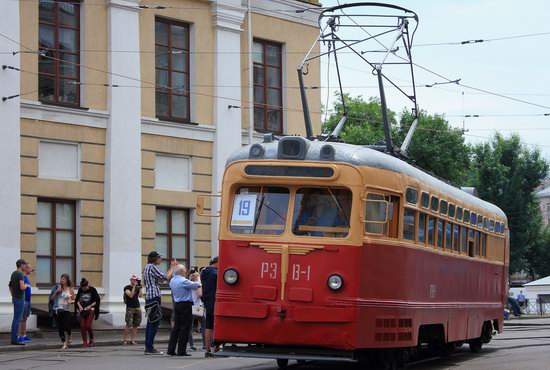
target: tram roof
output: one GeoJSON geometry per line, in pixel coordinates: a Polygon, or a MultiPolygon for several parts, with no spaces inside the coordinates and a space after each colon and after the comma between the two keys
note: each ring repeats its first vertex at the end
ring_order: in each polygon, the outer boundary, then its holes
{"type": "MultiPolygon", "coordinates": [[[[386,170],[412,177],[432,187],[438,188],[458,201],[475,207],[482,208],[499,216],[506,219],[505,213],[498,207],[493,204],[476,197],[437,178],[397,158],[382,152],[366,147],[344,143],[316,141],[307,141],[307,151],[303,160],[307,161],[326,162],[339,162],[348,163],[355,166],[363,166],[386,170]],[[328,144],[335,148],[334,159],[329,161],[321,159],[320,151],[322,147],[328,144]]],[[[226,162],[226,166],[236,161],[245,160],[278,160],[278,147],[279,141],[262,143],[265,152],[262,158],[250,158],[249,156],[251,145],[242,147],[231,155],[226,162]]]]}

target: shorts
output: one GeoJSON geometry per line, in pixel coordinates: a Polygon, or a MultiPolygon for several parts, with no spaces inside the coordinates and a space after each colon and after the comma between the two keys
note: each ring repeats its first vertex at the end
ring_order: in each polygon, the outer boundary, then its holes
{"type": "Polygon", "coordinates": [[[214,310],[213,308],[211,309],[206,309],[206,313],[205,326],[206,329],[214,329],[214,310]]]}
{"type": "Polygon", "coordinates": [[[137,308],[127,307],[126,310],[125,320],[127,328],[128,327],[139,327],[141,323],[142,319],[142,313],[141,308],[137,308]]]}
{"type": "Polygon", "coordinates": [[[27,320],[30,315],[31,311],[31,303],[26,301],[25,302],[23,310],[22,319],[20,320],[24,321],[27,320]]]}

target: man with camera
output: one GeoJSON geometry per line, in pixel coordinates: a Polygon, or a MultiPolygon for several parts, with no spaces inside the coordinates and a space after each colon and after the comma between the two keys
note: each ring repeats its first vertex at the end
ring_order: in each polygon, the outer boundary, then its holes
{"type": "Polygon", "coordinates": [[[148,262],[145,267],[143,273],[143,277],[146,290],[145,294],[146,302],[145,308],[148,313],[145,337],[145,355],[160,355],[164,354],[154,348],[154,339],[160,323],[161,316],[161,296],[160,283],[164,281],[171,281],[174,270],[178,264],[175,259],[171,261],[170,266],[166,274],[159,270],[158,266],[162,260],[161,256],[157,251],[153,251],[148,254],[148,262]]]}
{"type": "Polygon", "coordinates": [[[138,327],[140,326],[142,319],[142,312],[140,306],[139,298],[143,298],[143,294],[141,281],[136,274],[132,274],[130,278],[130,285],[124,286],[124,301],[126,305],[126,312],[125,319],[126,325],[124,331],[123,345],[129,344],[136,345],[135,338],[137,334],[138,327]],[[127,341],[128,336],[128,332],[130,332],[130,342],[127,341]]]}

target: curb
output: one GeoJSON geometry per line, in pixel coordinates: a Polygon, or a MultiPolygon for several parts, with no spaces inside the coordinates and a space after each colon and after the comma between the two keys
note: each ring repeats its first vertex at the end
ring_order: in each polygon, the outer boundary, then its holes
{"type": "MultiPolygon", "coordinates": [[[[0,346],[0,353],[11,352],[37,351],[42,350],[49,350],[56,349],[62,352],[69,352],[77,350],[86,351],[88,350],[83,348],[82,349],[81,345],[73,345],[70,349],[64,350],[60,350],[61,342],[57,343],[32,344],[28,344],[24,346],[18,346],[12,345],[4,346],[0,346]]],[[[107,341],[103,340],[94,343],[94,347],[107,347],[112,346],[134,348],[144,348],[144,343],[139,341],[137,346],[127,345],[128,346],[123,346],[120,340],[111,340],[107,341]]],[[[155,341],[156,344],[168,344],[168,339],[160,339],[155,341]]]]}

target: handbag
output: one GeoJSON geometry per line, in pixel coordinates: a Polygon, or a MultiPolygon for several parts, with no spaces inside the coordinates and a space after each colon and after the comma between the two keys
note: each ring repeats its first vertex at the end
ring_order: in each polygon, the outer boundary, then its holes
{"type": "Polygon", "coordinates": [[[145,305],[146,316],[149,322],[151,323],[155,323],[161,320],[162,318],[162,312],[161,312],[159,303],[156,300],[145,305]]]}
{"type": "Polygon", "coordinates": [[[200,305],[193,305],[192,308],[192,315],[195,317],[201,318],[204,317],[204,312],[205,314],[204,307],[200,305]]]}
{"type": "Polygon", "coordinates": [[[85,318],[89,316],[90,311],[88,310],[81,310],[79,313],[80,317],[85,318]]]}

